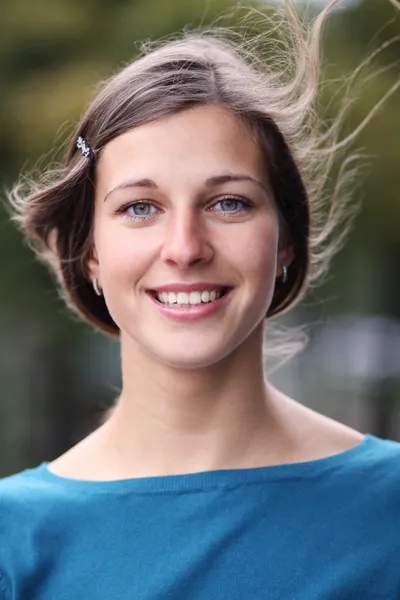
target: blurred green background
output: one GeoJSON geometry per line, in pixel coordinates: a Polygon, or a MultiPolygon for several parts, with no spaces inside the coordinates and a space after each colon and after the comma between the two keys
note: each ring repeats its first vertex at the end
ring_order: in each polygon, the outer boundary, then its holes
{"type": "MultiPolygon", "coordinates": [[[[394,94],[359,137],[356,145],[369,155],[355,198],[362,200],[362,207],[345,249],[335,259],[328,280],[284,320],[286,325],[308,324],[309,347],[271,377],[279,387],[307,405],[360,430],[400,440],[400,91],[394,94]]],[[[15,0],[1,4],[0,69],[0,178],[3,190],[8,189],[21,173],[38,165],[44,168],[54,148],[64,143],[98,82],[115,71],[136,54],[139,40],[159,38],[188,26],[206,25],[236,5],[230,0],[37,0],[15,0]]],[[[46,270],[39,264],[1,206],[0,229],[1,282],[0,287],[0,476],[52,459],[89,432],[118,393],[120,382],[118,344],[68,315],[46,270]]],[[[333,11],[324,34],[324,75],[332,79],[352,71],[366,55],[389,39],[400,35],[400,16],[387,0],[343,0],[340,8],[333,11]]],[[[346,124],[349,132],[400,77],[400,42],[385,49],[373,63],[379,74],[364,83],[346,124]]],[[[336,83],[326,86],[321,102],[334,115],[336,83]]],[[[308,3],[311,11],[326,5],[322,0],[308,3]]],[[[271,10],[269,2],[257,2],[258,9],[271,10]]]]}

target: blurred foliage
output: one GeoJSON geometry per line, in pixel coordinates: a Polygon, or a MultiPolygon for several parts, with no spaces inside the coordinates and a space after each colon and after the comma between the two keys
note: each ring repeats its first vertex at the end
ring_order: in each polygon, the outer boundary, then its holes
{"type": "MultiPolygon", "coordinates": [[[[184,28],[210,24],[218,16],[233,9],[236,3],[231,0],[74,0],[14,0],[1,4],[0,69],[1,92],[0,109],[0,178],[4,189],[9,188],[21,171],[32,169],[40,158],[42,167],[50,160],[53,147],[64,144],[97,84],[135,56],[140,40],[161,38],[184,28]]],[[[386,265],[388,278],[394,278],[390,269],[400,261],[400,170],[399,165],[400,91],[389,100],[358,138],[356,145],[369,154],[368,167],[362,174],[363,184],[357,193],[363,199],[363,207],[348,245],[335,262],[332,276],[319,294],[335,298],[331,310],[361,312],[389,311],[400,319],[400,301],[388,307],[386,296],[382,298],[380,282],[386,265]]],[[[41,348],[43,361],[52,356],[53,384],[47,386],[49,396],[64,387],[72,372],[67,357],[85,346],[87,331],[77,320],[72,324],[45,269],[37,263],[2,207],[0,214],[0,246],[2,281],[0,292],[3,373],[11,368],[3,353],[21,354],[21,344],[33,343],[28,358],[12,368],[16,374],[41,348]],[[59,361],[63,361],[68,371],[54,375],[59,361]]],[[[332,79],[348,74],[373,50],[389,39],[400,34],[400,17],[387,0],[365,0],[332,12],[324,37],[324,75],[332,79]]],[[[371,68],[379,69],[388,65],[362,85],[346,125],[347,132],[363,120],[374,105],[400,77],[400,43],[392,45],[378,55],[371,68]]],[[[23,402],[17,403],[19,384],[14,377],[3,385],[4,402],[0,409],[1,422],[15,428],[15,410],[25,410],[23,402]]],[[[339,85],[334,82],[324,88],[321,103],[333,117],[337,104],[334,99],[339,85]]],[[[80,395],[74,403],[89,402],[90,392],[77,381],[70,393],[80,395]]],[[[3,462],[11,469],[27,460],[8,459],[3,462]]],[[[361,82],[372,70],[368,69],[360,74],[361,82]]],[[[31,423],[25,427],[32,432],[36,425],[31,423]]],[[[385,294],[391,294],[394,289],[385,287],[385,294]]],[[[267,10],[267,3],[256,5],[267,10]]]]}

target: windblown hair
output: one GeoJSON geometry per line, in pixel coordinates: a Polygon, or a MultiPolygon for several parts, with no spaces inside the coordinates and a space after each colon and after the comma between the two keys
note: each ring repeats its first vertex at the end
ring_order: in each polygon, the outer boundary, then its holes
{"type": "MultiPolygon", "coordinates": [[[[41,259],[48,264],[60,283],[60,289],[68,305],[82,317],[108,334],[119,335],[119,330],[108,311],[104,298],[96,295],[88,274],[87,265],[93,249],[92,237],[96,164],[103,149],[111,140],[135,127],[198,105],[215,104],[231,111],[255,134],[265,158],[265,164],[283,230],[294,249],[295,257],[289,268],[287,282],[277,282],[267,317],[281,314],[298,303],[308,288],[325,273],[332,257],[341,246],[349,227],[352,212],[349,190],[355,171],[356,153],[342,157],[331,197],[326,198],[325,187],[339,151],[347,146],[380,106],[375,107],[364,121],[352,134],[339,141],[340,129],[351,103],[349,89],[344,95],[336,120],[324,125],[315,110],[320,86],[320,56],[321,32],[329,10],[341,0],[334,0],[310,23],[304,24],[288,1],[278,28],[285,34],[278,44],[268,32],[251,41],[241,34],[219,27],[181,34],[179,38],[143,46],[141,55],[102,85],[80,122],[71,140],[64,164],[50,171],[37,183],[24,179],[9,193],[15,219],[41,259]],[[93,151],[90,159],[85,158],[76,146],[77,136],[82,136],[93,151]],[[265,56],[261,48],[268,49],[269,61],[265,56]]],[[[275,34],[276,22],[265,16],[271,33],[275,34]]],[[[396,85],[385,96],[394,92],[396,85]]]]}

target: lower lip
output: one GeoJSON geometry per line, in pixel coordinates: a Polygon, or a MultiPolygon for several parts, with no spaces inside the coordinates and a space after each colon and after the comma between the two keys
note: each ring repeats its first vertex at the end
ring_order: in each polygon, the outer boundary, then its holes
{"type": "Polygon", "coordinates": [[[214,314],[218,311],[225,307],[230,298],[231,288],[220,298],[214,301],[202,304],[194,305],[188,308],[176,308],[161,303],[157,300],[149,293],[147,294],[161,314],[165,315],[165,316],[178,321],[196,321],[214,314]]]}

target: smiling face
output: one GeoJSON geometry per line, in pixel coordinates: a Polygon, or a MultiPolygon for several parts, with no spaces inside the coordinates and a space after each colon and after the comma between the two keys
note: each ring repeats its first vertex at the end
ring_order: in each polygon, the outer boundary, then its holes
{"type": "MultiPolygon", "coordinates": [[[[92,278],[97,277],[110,313],[120,330],[123,344],[145,352],[157,361],[180,368],[199,368],[214,364],[238,349],[262,323],[272,299],[276,276],[281,273],[281,265],[289,263],[289,249],[278,250],[279,234],[278,214],[269,187],[263,156],[254,138],[239,119],[224,109],[208,105],[193,108],[138,127],[112,140],[104,149],[97,167],[94,227],[94,253],[88,267],[92,278]],[[156,299],[156,292],[173,284],[175,292],[193,292],[190,301],[208,300],[201,292],[215,290],[229,293],[214,303],[170,308],[156,299]],[[194,284],[197,294],[187,284],[194,284]]],[[[166,289],[158,298],[165,301],[175,300],[166,289]]],[[[178,296],[178,301],[188,303],[188,296],[178,296]]]]}

